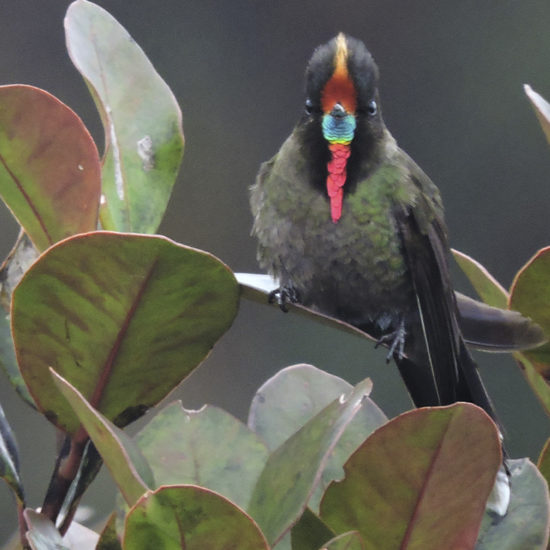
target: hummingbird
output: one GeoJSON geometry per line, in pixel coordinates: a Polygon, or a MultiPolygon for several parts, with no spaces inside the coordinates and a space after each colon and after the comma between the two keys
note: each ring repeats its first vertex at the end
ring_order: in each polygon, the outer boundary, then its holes
{"type": "Polygon", "coordinates": [[[252,232],[258,241],[257,256],[260,266],[279,281],[281,287],[272,295],[284,309],[287,302],[297,302],[351,324],[373,336],[389,348],[388,357],[394,359],[416,407],[443,405],[466,400],[481,407],[495,419],[495,412],[460,329],[457,302],[449,271],[449,246],[442,201],[438,188],[422,170],[398,145],[384,123],[378,88],[379,72],[373,57],[361,41],[341,33],[314,51],[306,69],[306,97],[302,114],[292,132],[272,159],[262,164],[249,196],[254,220],[252,232]]]}

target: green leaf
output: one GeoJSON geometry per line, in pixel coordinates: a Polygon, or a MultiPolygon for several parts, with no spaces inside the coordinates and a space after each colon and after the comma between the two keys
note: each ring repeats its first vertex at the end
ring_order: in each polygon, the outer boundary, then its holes
{"type": "MultiPolygon", "coordinates": [[[[341,395],[349,393],[353,390],[351,384],[338,377],[311,366],[302,364],[288,367],[280,371],[263,385],[257,392],[252,402],[248,422],[251,429],[261,436],[271,450],[274,450],[300,429],[312,418],[341,395]]],[[[325,489],[331,481],[344,478],[343,465],[349,457],[372,432],[387,421],[387,417],[370,398],[365,398],[362,406],[348,426],[335,447],[323,471],[322,478],[309,503],[312,510],[317,511],[320,500],[325,489]]]]}
{"type": "Polygon", "coordinates": [[[114,511],[109,517],[102,531],[101,532],[100,537],[95,550],[122,550],[122,547],[116,531],[116,514],[114,511]]]}
{"type": "Polygon", "coordinates": [[[81,394],[63,378],[50,369],[53,380],[77,415],[83,426],[99,452],[128,505],[133,505],[153,482],[153,476],[148,464],[131,438],[93,409],[81,394]]]}
{"type": "Polygon", "coordinates": [[[96,229],[100,194],[100,167],[97,149],[89,133],[78,116],[70,109],[49,93],[31,86],[12,85],[0,87],[0,195],[37,248],[41,251],[67,236],[96,229]]]}
{"type": "Polygon", "coordinates": [[[506,309],[508,304],[508,294],[504,288],[487,270],[484,266],[469,256],[457,250],[452,249],[453,255],[458,264],[469,280],[478,294],[484,302],[491,306],[506,309]]]}
{"type": "Polygon", "coordinates": [[[77,0],[70,5],[65,21],[67,47],[72,60],[88,85],[104,126],[106,148],[103,161],[103,192],[105,200],[101,208],[100,217],[103,229],[149,233],[156,231],[163,217],[181,161],[183,150],[183,138],[180,109],[172,92],[156,71],[142,50],[123,27],[103,8],[84,0],[77,0]]]}
{"type": "Polygon", "coordinates": [[[153,549],[172,550],[248,550],[268,550],[268,546],[261,532],[250,517],[228,500],[214,492],[201,487],[189,486],[168,486],[145,494],[127,515],[123,544],[124,550],[149,550],[153,549]]]}
{"type": "Polygon", "coordinates": [[[365,550],[366,548],[362,539],[360,535],[357,531],[350,531],[352,532],[345,533],[334,538],[326,543],[321,550],[365,550]]]}
{"type": "MultiPolygon", "coordinates": [[[[252,400],[248,420],[249,427],[261,437],[272,451],[278,447],[300,429],[312,418],[341,395],[353,391],[353,386],[341,378],[323,371],[311,365],[299,364],[282,369],[260,387],[252,400]]],[[[366,398],[360,411],[348,428],[356,424],[362,424],[366,434],[362,441],[375,429],[387,421],[387,417],[370,398],[366,398]]]]}
{"type": "MultiPolygon", "coordinates": [[[[530,317],[539,324],[547,336],[550,335],[550,291],[547,283],[550,277],[550,246],[540,250],[527,262],[517,274],[512,284],[510,295],[510,307],[519,311],[523,314],[530,317]]],[[[548,414],[550,414],[550,342],[541,347],[515,355],[517,361],[533,391],[538,398],[548,414]]]]}
{"type": "Polygon", "coordinates": [[[292,528],[291,533],[291,542],[292,550],[317,550],[327,541],[333,538],[334,534],[322,520],[307,507],[299,520],[292,528]]]}
{"type": "Polygon", "coordinates": [[[532,362],[528,359],[524,353],[515,353],[514,357],[517,363],[534,393],[539,400],[546,413],[550,415],[550,384],[537,371],[537,369],[532,362]]]}
{"type": "Polygon", "coordinates": [[[537,466],[542,475],[546,480],[550,487],[550,439],[548,439],[545,444],[537,462],[537,466]]]}
{"type": "Polygon", "coordinates": [[[529,85],[525,84],[524,87],[524,91],[529,99],[548,142],[550,143],[550,104],[539,94],[532,89],[529,85]]]}
{"type": "Polygon", "coordinates": [[[537,550],[546,550],[548,542],[550,505],[549,505],[547,484],[535,466],[527,459],[507,460],[511,475],[510,483],[511,491],[511,498],[507,513],[504,517],[494,517],[488,513],[485,514],[475,549],[480,550],[516,550],[520,549],[537,550]]]}
{"type": "Polygon", "coordinates": [[[32,550],[72,550],[66,545],[65,545],[61,536],[53,523],[47,518],[41,514],[31,509],[25,509],[24,515],[28,528],[26,535],[27,539],[31,546],[32,550]]]}
{"type": "Polygon", "coordinates": [[[24,506],[25,499],[20,475],[19,464],[19,455],[16,441],[10,426],[6,418],[2,407],[0,405],[0,476],[8,485],[11,489],[21,505],[24,506]]]}
{"type": "Polygon", "coordinates": [[[242,508],[246,508],[256,482],[268,458],[268,452],[264,443],[244,425],[228,413],[214,406],[206,406],[197,411],[185,410],[180,401],[168,405],[150,421],[136,436],[136,441],[152,469],[155,477],[156,486],[174,484],[196,484],[218,492],[242,508]]]}
{"type": "MultiPolygon", "coordinates": [[[[512,284],[510,295],[510,307],[535,320],[542,328],[547,336],[550,335],[550,287],[547,283],[550,279],[550,246],[538,251],[521,269],[517,274],[512,284]]],[[[550,380],[550,343],[523,354],[532,362],[539,373],[550,380]]]]}
{"type": "Polygon", "coordinates": [[[346,428],[359,411],[372,387],[372,383],[367,379],[356,386],[352,392],[347,395],[342,395],[310,420],[297,432],[271,454],[255,488],[248,510],[258,523],[270,544],[274,546],[299,519],[320,480],[328,459],[346,428]]]}
{"type": "Polygon", "coordinates": [[[379,550],[410,549],[434,550],[462,548],[472,548],[476,539],[487,499],[492,489],[496,473],[502,461],[498,432],[495,425],[483,411],[474,405],[462,403],[446,407],[422,408],[405,413],[378,429],[352,456],[345,466],[345,481],[330,484],[321,503],[321,517],[337,534],[357,530],[361,535],[367,547],[379,550]]]}
{"type": "Polygon", "coordinates": [[[13,294],[12,329],[18,362],[24,379],[40,410],[59,427],[73,434],[81,423],[54,384],[47,369],[51,367],[82,393],[92,406],[120,428],[135,419],[165,396],[205,358],[216,341],[231,324],[238,307],[238,287],[230,270],[212,255],[176,243],[164,237],[100,232],[93,232],[68,239],[50,248],[27,272],[13,294]]]}

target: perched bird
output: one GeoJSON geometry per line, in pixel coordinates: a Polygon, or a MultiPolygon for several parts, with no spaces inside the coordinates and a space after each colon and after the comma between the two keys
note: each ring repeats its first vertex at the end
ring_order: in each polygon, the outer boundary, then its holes
{"type": "Polygon", "coordinates": [[[315,50],[306,70],[306,99],[303,113],[291,134],[274,157],[263,165],[251,190],[251,205],[254,218],[253,233],[258,241],[258,259],[261,266],[281,282],[276,297],[283,308],[286,301],[296,301],[347,322],[373,335],[388,346],[416,406],[446,405],[460,400],[476,403],[494,417],[494,411],[459,328],[457,304],[449,274],[449,246],[439,190],[428,177],[398,145],[384,124],[378,89],[378,68],[362,41],[340,34],[315,50]]]}

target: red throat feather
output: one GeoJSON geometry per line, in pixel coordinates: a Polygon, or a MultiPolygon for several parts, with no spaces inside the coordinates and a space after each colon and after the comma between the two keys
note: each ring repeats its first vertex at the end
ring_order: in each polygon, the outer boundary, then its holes
{"type": "Polygon", "coordinates": [[[346,181],[346,169],[347,161],[350,155],[350,144],[333,143],[328,145],[331,153],[331,159],[327,164],[328,175],[327,176],[327,193],[330,199],[331,215],[332,220],[335,224],[340,219],[342,211],[343,195],[343,187],[346,181]]]}

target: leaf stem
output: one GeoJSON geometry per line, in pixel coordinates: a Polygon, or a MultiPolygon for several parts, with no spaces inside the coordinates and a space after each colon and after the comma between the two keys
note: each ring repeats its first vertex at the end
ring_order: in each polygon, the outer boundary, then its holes
{"type": "Polygon", "coordinates": [[[67,435],[60,453],[57,459],[53,475],[46,494],[42,508],[42,513],[47,517],[55,524],[60,511],[72,483],[78,473],[87,441],[88,441],[88,435],[85,430],[81,427],[73,436],[67,435]]]}

